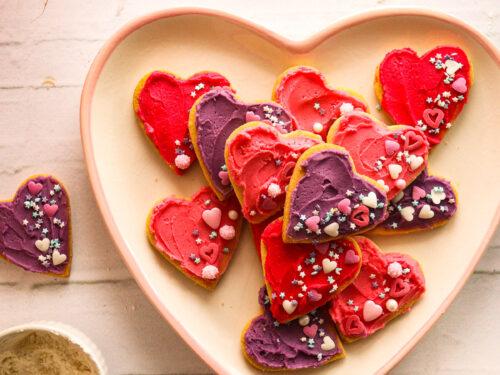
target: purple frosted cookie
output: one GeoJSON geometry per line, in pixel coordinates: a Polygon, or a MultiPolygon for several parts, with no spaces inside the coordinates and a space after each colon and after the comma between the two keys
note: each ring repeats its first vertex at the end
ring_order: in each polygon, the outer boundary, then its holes
{"type": "Polygon", "coordinates": [[[68,277],[70,270],[71,251],[70,234],[70,208],[68,195],[60,182],[49,176],[34,176],[23,183],[12,200],[0,202],[0,256],[12,263],[28,271],[39,273],[45,273],[57,276],[68,277]]]}
{"type": "Polygon", "coordinates": [[[263,121],[274,126],[284,133],[294,130],[295,125],[291,116],[276,103],[267,103],[247,104],[238,100],[228,88],[216,88],[198,98],[190,111],[189,129],[192,142],[203,172],[208,182],[219,198],[223,200],[229,196],[233,190],[229,180],[224,155],[226,140],[235,129],[248,122],[255,121],[263,121]]]}
{"type": "Polygon", "coordinates": [[[283,242],[296,243],[309,243],[329,241],[350,235],[361,233],[372,229],[386,218],[387,197],[381,185],[369,178],[358,174],[347,151],[339,146],[328,144],[323,144],[312,147],[301,156],[296,164],[289,186],[285,204],[283,234],[283,242]]]}
{"type": "Polygon", "coordinates": [[[264,309],[263,314],[251,320],[242,333],[242,347],[245,358],[255,367],[262,370],[293,370],[319,367],[345,357],[344,349],[329,315],[327,306],[318,309],[296,320],[283,324],[278,323],[272,316],[269,310],[269,299],[264,286],[259,293],[259,303],[264,309]]]}
{"type": "Polygon", "coordinates": [[[446,224],[449,219],[456,213],[457,207],[456,193],[450,182],[442,178],[434,176],[430,176],[425,169],[415,181],[391,200],[388,209],[388,216],[386,220],[371,232],[377,234],[402,234],[431,229],[446,224]]]}

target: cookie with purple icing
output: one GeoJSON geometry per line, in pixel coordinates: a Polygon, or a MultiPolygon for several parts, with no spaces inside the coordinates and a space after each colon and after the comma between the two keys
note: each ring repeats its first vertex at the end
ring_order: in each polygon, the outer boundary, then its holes
{"type": "Polygon", "coordinates": [[[26,180],[18,189],[12,200],[0,202],[0,257],[30,272],[49,274],[53,276],[65,277],[69,276],[71,260],[70,206],[68,194],[61,183],[52,176],[37,175],[26,180]]]}
{"type": "Polygon", "coordinates": [[[224,200],[232,193],[233,189],[229,179],[224,156],[226,141],[232,132],[243,124],[254,121],[262,121],[274,127],[281,133],[286,133],[295,129],[295,124],[292,116],[277,104],[272,102],[248,104],[240,101],[229,88],[215,88],[199,98],[192,107],[189,118],[189,130],[194,149],[201,166],[204,175],[219,199],[224,200]]]}
{"type": "Polygon", "coordinates": [[[242,332],[241,341],[244,356],[254,367],[265,371],[294,370],[319,367],[345,357],[344,349],[329,315],[327,307],[323,307],[309,313],[296,320],[282,324],[278,323],[272,316],[269,310],[269,299],[266,292],[266,288],[262,287],[259,292],[259,303],[264,310],[261,315],[251,320],[242,332]]]}
{"type": "Polygon", "coordinates": [[[429,175],[427,170],[424,170],[414,182],[405,189],[396,195],[389,203],[387,219],[370,233],[384,235],[399,234],[403,234],[432,229],[446,224],[457,211],[457,195],[455,190],[451,183],[447,180],[436,176],[429,175]]]}
{"type": "Polygon", "coordinates": [[[330,144],[321,144],[310,148],[299,158],[291,178],[286,197],[284,213],[283,241],[293,243],[313,243],[324,242],[367,231],[372,229],[386,218],[387,197],[383,187],[375,181],[357,173],[349,153],[342,147],[330,144]]]}

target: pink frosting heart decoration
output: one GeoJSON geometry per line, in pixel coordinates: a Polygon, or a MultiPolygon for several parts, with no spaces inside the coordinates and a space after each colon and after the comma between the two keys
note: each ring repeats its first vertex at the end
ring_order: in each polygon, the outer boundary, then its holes
{"type": "Polygon", "coordinates": [[[29,181],[28,184],[28,188],[29,192],[33,195],[36,195],[42,190],[43,186],[41,183],[36,183],[33,181],[29,181]]]}
{"type": "Polygon", "coordinates": [[[248,124],[248,122],[259,121],[261,120],[261,117],[257,115],[253,112],[251,111],[247,111],[249,112],[246,112],[245,120],[248,124]]]}
{"type": "Polygon", "coordinates": [[[349,215],[351,212],[351,203],[350,199],[346,198],[344,198],[339,202],[337,206],[340,211],[341,212],[346,215],[349,215]]]}
{"type": "Polygon", "coordinates": [[[413,186],[412,194],[412,198],[415,200],[418,200],[425,197],[426,195],[426,191],[420,187],[418,186],[413,186]]]}
{"type": "Polygon", "coordinates": [[[377,319],[378,318],[382,315],[383,311],[382,307],[371,300],[367,300],[364,305],[363,310],[363,318],[365,322],[370,322],[377,319]]]}
{"type": "Polygon", "coordinates": [[[312,325],[304,327],[303,330],[304,334],[309,337],[312,338],[314,338],[315,337],[318,330],[318,326],[316,324],[312,324],[312,325]]]}
{"type": "Polygon", "coordinates": [[[43,210],[49,217],[53,217],[57,212],[59,208],[57,204],[44,204],[43,209],[43,210]]]}
{"type": "Polygon", "coordinates": [[[320,220],[321,220],[319,216],[312,216],[305,220],[305,223],[309,230],[313,231],[311,232],[316,232],[319,228],[318,223],[319,225],[320,220]]]}
{"type": "Polygon", "coordinates": [[[395,141],[391,140],[386,140],[385,143],[385,149],[388,156],[391,156],[398,151],[399,151],[400,147],[399,143],[395,141]]]}
{"type": "Polygon", "coordinates": [[[346,252],[345,263],[348,264],[356,264],[359,262],[360,258],[353,250],[349,250],[346,252]]]}
{"type": "Polygon", "coordinates": [[[310,301],[315,302],[320,301],[322,298],[322,294],[321,294],[317,291],[314,289],[310,289],[312,290],[308,291],[307,296],[310,301]]]}
{"type": "Polygon", "coordinates": [[[217,229],[219,227],[221,220],[221,212],[220,208],[216,207],[211,208],[213,209],[208,209],[202,212],[202,218],[208,226],[209,226],[213,229],[217,229]]]}
{"type": "Polygon", "coordinates": [[[226,186],[230,184],[228,172],[226,171],[221,171],[218,173],[219,179],[220,177],[221,183],[222,185],[226,186]]]}
{"type": "Polygon", "coordinates": [[[458,77],[452,84],[452,88],[458,92],[462,94],[466,93],[468,88],[467,87],[467,82],[465,78],[463,77],[458,77]]]}
{"type": "Polygon", "coordinates": [[[444,113],[441,109],[437,108],[433,108],[433,109],[428,108],[424,110],[423,115],[424,122],[429,126],[435,129],[439,127],[444,118],[444,113]]]}
{"type": "Polygon", "coordinates": [[[219,254],[219,249],[216,243],[210,243],[209,244],[200,248],[200,258],[204,260],[208,263],[211,264],[215,263],[219,254]]]}

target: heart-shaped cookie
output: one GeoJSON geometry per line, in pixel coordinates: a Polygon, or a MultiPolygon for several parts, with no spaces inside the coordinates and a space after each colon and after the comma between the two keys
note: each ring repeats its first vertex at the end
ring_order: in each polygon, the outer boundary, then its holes
{"type": "Polygon", "coordinates": [[[12,263],[28,271],[64,277],[69,276],[71,259],[70,212],[70,207],[68,195],[61,183],[51,176],[40,176],[32,176],[19,187],[16,194],[12,200],[0,203],[0,256],[12,263]]]}
{"type": "Polygon", "coordinates": [[[328,144],[321,144],[311,148],[302,155],[297,163],[290,181],[285,203],[284,216],[283,238],[285,242],[323,242],[349,235],[366,231],[371,229],[385,219],[387,199],[385,193],[379,184],[367,177],[358,174],[347,151],[339,146],[328,144]]]}
{"type": "Polygon", "coordinates": [[[252,239],[254,243],[255,248],[260,260],[261,252],[261,238],[262,234],[267,226],[273,221],[282,216],[280,215],[282,214],[278,214],[274,216],[263,221],[259,223],[255,223],[255,224],[250,223],[250,227],[252,235],[252,239]]]}
{"type": "Polygon", "coordinates": [[[396,194],[405,188],[426,168],[429,149],[424,133],[412,127],[399,125],[387,126],[370,115],[359,112],[354,112],[344,116],[337,120],[330,130],[327,138],[328,142],[342,146],[350,153],[357,171],[361,174],[369,177],[383,185],[387,193],[388,199],[392,199],[396,194]]]}
{"type": "Polygon", "coordinates": [[[285,133],[294,129],[295,125],[291,117],[285,110],[275,103],[246,104],[237,99],[228,88],[216,88],[198,99],[191,109],[189,123],[189,130],[195,151],[205,176],[210,185],[221,201],[229,196],[233,189],[228,178],[228,174],[224,158],[224,153],[226,142],[231,133],[244,124],[253,121],[264,121],[277,129],[281,133],[285,133]]]}
{"type": "Polygon", "coordinates": [[[141,79],[134,92],[133,105],[135,113],[147,136],[152,142],[168,165],[178,174],[182,174],[195,161],[195,156],[189,135],[188,126],[189,111],[196,100],[202,95],[214,87],[222,87],[230,85],[229,81],[220,74],[212,72],[200,72],[184,80],[171,73],[163,71],[153,71],[141,79]]]}
{"type": "Polygon", "coordinates": [[[283,134],[270,125],[260,122],[252,122],[241,127],[234,131],[228,139],[226,146],[226,164],[230,179],[241,204],[244,217],[251,223],[261,222],[281,211],[285,200],[285,195],[294,167],[300,155],[312,146],[323,142],[320,136],[304,131],[294,131],[290,133],[283,134]]]}
{"type": "Polygon", "coordinates": [[[387,219],[371,232],[375,234],[396,234],[409,233],[423,230],[427,230],[444,225],[457,212],[457,200],[455,190],[449,181],[439,177],[429,175],[425,169],[406,189],[396,195],[389,203],[387,219]]]}
{"type": "Polygon", "coordinates": [[[237,246],[242,222],[239,205],[235,197],[221,203],[209,187],[204,187],[189,200],[174,198],[168,198],[154,206],[148,218],[147,225],[147,231],[150,242],[164,257],[186,275],[198,284],[213,290],[224,273],[237,246]]]}
{"type": "Polygon", "coordinates": [[[261,236],[261,256],[265,280],[271,301],[270,310],[275,319],[281,322],[289,321],[308,313],[330,301],[334,295],[343,290],[359,274],[361,253],[357,244],[354,240],[348,237],[340,240],[319,244],[287,244],[282,241],[282,233],[283,221],[280,217],[268,225],[261,236]]]}
{"type": "Polygon", "coordinates": [[[319,134],[325,139],[331,125],[342,115],[356,109],[366,111],[367,106],[360,94],[356,93],[352,91],[331,89],[327,84],[323,75],[317,70],[313,68],[304,66],[297,66],[287,70],[279,76],[275,84],[273,92],[273,99],[280,104],[293,115],[297,123],[297,128],[313,132],[319,134]]]}
{"type": "Polygon", "coordinates": [[[425,290],[425,281],[419,264],[409,256],[398,253],[382,253],[374,242],[365,237],[358,236],[354,238],[362,251],[362,265],[361,270],[354,282],[334,297],[330,311],[331,316],[344,339],[349,342],[369,336],[384,327],[386,323],[401,314],[408,312],[416,301],[421,297],[425,290]]]}
{"type": "Polygon", "coordinates": [[[264,286],[259,293],[259,303],[264,310],[261,315],[251,320],[243,330],[241,340],[243,353],[245,357],[252,365],[261,370],[294,370],[319,367],[345,357],[344,349],[329,315],[327,307],[323,307],[313,311],[297,320],[282,324],[276,321],[270,312],[270,301],[264,286]]]}
{"type": "Polygon", "coordinates": [[[461,111],[468,98],[473,76],[472,67],[464,51],[457,47],[441,46],[430,50],[420,58],[415,51],[408,48],[394,50],[388,53],[377,69],[375,81],[375,90],[382,108],[399,124],[411,125],[425,133],[431,147],[440,143],[445,134],[461,111]]]}

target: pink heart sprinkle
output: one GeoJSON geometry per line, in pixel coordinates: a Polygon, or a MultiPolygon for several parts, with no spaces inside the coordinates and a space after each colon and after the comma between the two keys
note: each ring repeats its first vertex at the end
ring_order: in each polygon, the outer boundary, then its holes
{"type": "Polygon", "coordinates": [[[308,291],[307,295],[309,300],[313,302],[316,302],[321,300],[322,299],[322,295],[318,292],[316,290],[312,289],[313,290],[308,291]]]}
{"type": "Polygon", "coordinates": [[[326,243],[322,243],[314,244],[315,249],[319,251],[319,253],[325,255],[329,248],[329,244],[330,245],[327,241],[326,243]]]}
{"type": "Polygon", "coordinates": [[[358,263],[360,259],[359,255],[356,254],[355,251],[351,250],[349,250],[346,252],[345,259],[345,264],[347,265],[356,264],[358,263]]]}
{"type": "Polygon", "coordinates": [[[32,181],[29,181],[28,184],[28,189],[31,194],[34,195],[38,194],[42,189],[43,187],[44,186],[40,183],[36,183],[32,181]]]}
{"type": "Polygon", "coordinates": [[[340,211],[341,212],[346,215],[348,215],[351,213],[351,209],[350,205],[351,203],[350,199],[346,198],[344,198],[339,202],[337,206],[340,211]]]}
{"type": "Polygon", "coordinates": [[[367,300],[364,305],[363,310],[363,319],[367,322],[369,322],[374,320],[381,316],[383,312],[382,307],[371,300],[367,300]]]}
{"type": "Polygon", "coordinates": [[[228,172],[226,171],[220,171],[218,175],[221,180],[221,184],[225,186],[229,185],[229,179],[228,172]]]}
{"type": "Polygon", "coordinates": [[[467,92],[467,83],[465,78],[463,77],[459,77],[451,85],[454,90],[462,94],[463,94],[467,92]]]}
{"type": "Polygon", "coordinates": [[[246,122],[259,121],[261,120],[260,116],[256,115],[254,112],[250,111],[249,110],[246,114],[245,119],[246,122]]]}
{"type": "Polygon", "coordinates": [[[441,109],[437,108],[431,109],[428,108],[424,110],[423,115],[424,122],[429,126],[435,129],[439,127],[440,124],[444,118],[444,113],[441,109]]]}
{"type": "Polygon", "coordinates": [[[221,210],[217,207],[213,207],[215,208],[205,210],[202,214],[202,218],[206,224],[212,228],[212,229],[216,229],[219,227],[221,220],[221,214],[222,216],[221,210]]]}
{"type": "Polygon", "coordinates": [[[391,140],[385,140],[385,146],[386,154],[389,156],[391,156],[397,152],[400,148],[400,146],[398,142],[391,140]]]}
{"type": "Polygon", "coordinates": [[[313,231],[311,232],[316,232],[319,228],[318,223],[319,225],[320,219],[320,217],[316,215],[314,216],[312,216],[305,220],[305,223],[309,230],[313,231]]]}
{"type": "Polygon", "coordinates": [[[418,200],[425,197],[426,195],[426,191],[421,188],[417,186],[414,186],[412,192],[412,196],[413,200],[418,200]]]}
{"type": "Polygon", "coordinates": [[[48,204],[44,204],[43,209],[43,210],[47,216],[52,217],[53,217],[58,210],[58,208],[59,208],[57,204],[51,204],[53,205],[48,204]]]}
{"type": "Polygon", "coordinates": [[[312,325],[304,327],[303,330],[304,334],[309,337],[312,338],[314,338],[315,337],[318,330],[318,326],[316,324],[312,324],[312,325]]]}

